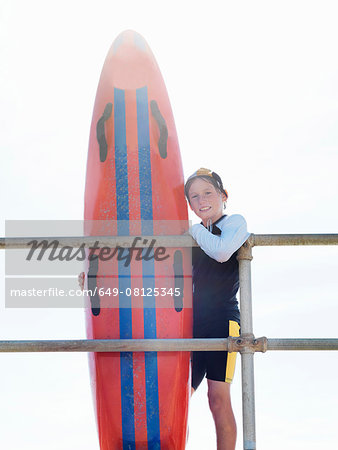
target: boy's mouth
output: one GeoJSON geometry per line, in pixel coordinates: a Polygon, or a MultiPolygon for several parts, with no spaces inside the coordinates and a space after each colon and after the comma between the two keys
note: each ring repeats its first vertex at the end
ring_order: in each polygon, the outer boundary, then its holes
{"type": "Polygon", "coordinates": [[[205,212],[209,210],[210,209],[212,208],[209,206],[205,207],[203,207],[198,210],[201,212],[205,212]]]}

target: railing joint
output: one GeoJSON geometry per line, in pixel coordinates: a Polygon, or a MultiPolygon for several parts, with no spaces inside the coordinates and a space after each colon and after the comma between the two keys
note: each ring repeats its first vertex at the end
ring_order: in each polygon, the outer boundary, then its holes
{"type": "Polygon", "coordinates": [[[265,353],[268,348],[268,339],[265,337],[255,338],[254,334],[248,334],[243,336],[237,337],[228,337],[228,352],[251,353],[260,352],[265,353]]]}
{"type": "Polygon", "coordinates": [[[237,258],[238,261],[242,260],[246,260],[250,261],[253,259],[252,252],[252,247],[249,241],[250,237],[240,248],[238,251],[237,258]]]}

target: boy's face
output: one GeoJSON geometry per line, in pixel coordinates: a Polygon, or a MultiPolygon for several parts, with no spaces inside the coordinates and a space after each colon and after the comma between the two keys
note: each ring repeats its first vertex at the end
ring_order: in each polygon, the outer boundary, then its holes
{"type": "Polygon", "coordinates": [[[188,194],[191,208],[198,217],[202,219],[204,225],[207,225],[208,220],[211,219],[212,223],[219,219],[222,215],[223,206],[223,202],[226,201],[226,196],[220,192],[210,183],[200,178],[196,178],[192,183],[189,190],[188,194]]]}

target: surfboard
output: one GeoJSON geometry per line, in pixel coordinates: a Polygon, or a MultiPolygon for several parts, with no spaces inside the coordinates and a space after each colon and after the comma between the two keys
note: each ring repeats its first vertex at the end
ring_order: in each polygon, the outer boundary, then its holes
{"type": "MultiPolygon", "coordinates": [[[[192,291],[190,250],[182,248],[160,248],[150,241],[150,248],[136,249],[141,236],[150,236],[182,234],[188,230],[188,215],[184,192],[183,170],[175,124],[166,88],[156,61],[145,39],[138,33],[129,30],[120,34],[113,43],[106,57],[97,89],[90,132],[85,191],[85,235],[135,235],[135,249],[105,249],[102,254],[99,249],[88,250],[86,266],[88,296],[86,312],[87,338],[92,339],[135,339],[188,338],[192,336],[192,291]]],[[[184,449],[186,442],[188,409],[190,394],[190,352],[124,352],[120,353],[89,353],[90,374],[101,450],[132,449],[184,449]]]]}

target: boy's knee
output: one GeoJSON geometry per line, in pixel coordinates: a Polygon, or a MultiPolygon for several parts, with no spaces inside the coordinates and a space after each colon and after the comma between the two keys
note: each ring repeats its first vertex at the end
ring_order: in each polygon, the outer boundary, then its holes
{"type": "Polygon", "coordinates": [[[212,413],[215,414],[225,411],[231,410],[230,392],[228,383],[221,383],[218,385],[210,385],[208,390],[208,394],[209,406],[212,413]]]}
{"type": "Polygon", "coordinates": [[[209,390],[208,393],[208,398],[210,410],[213,412],[211,413],[216,413],[222,409],[224,408],[224,399],[222,395],[221,396],[219,392],[213,390],[209,390]]]}

